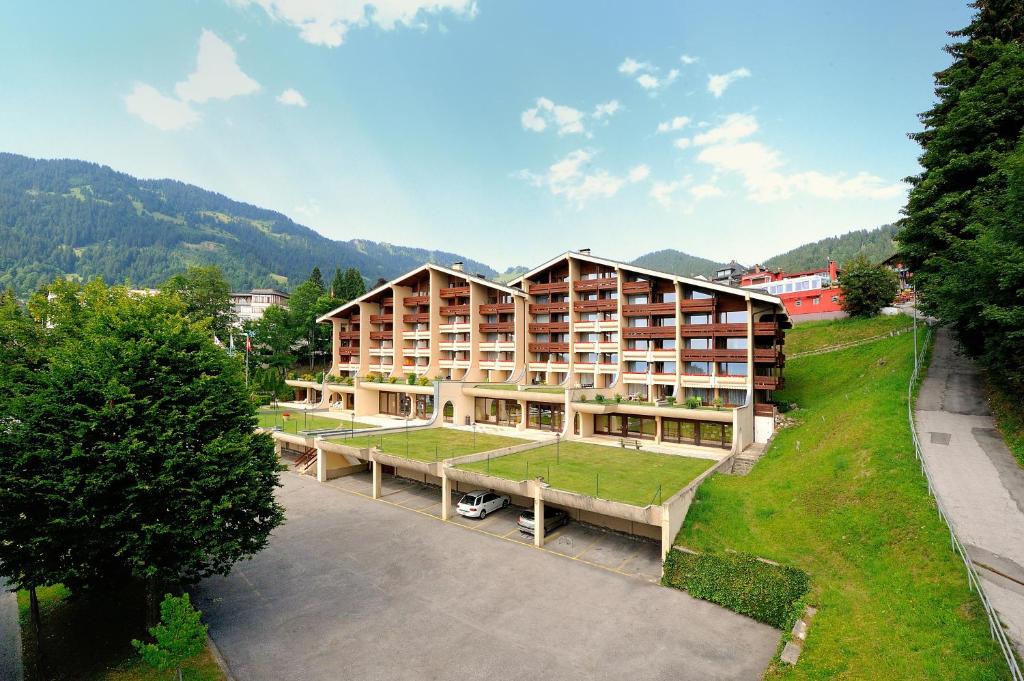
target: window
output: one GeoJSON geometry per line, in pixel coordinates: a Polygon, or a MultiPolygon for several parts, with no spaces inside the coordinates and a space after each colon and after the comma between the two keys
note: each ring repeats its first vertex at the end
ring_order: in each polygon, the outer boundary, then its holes
{"type": "Polygon", "coordinates": [[[712,323],[711,315],[705,314],[689,314],[685,316],[685,323],[692,325],[706,325],[712,323]]]}
{"type": "Polygon", "coordinates": [[[746,402],[746,391],[742,390],[728,389],[719,389],[719,396],[722,400],[724,405],[736,407],[741,406],[746,402]]]}
{"type": "Polygon", "coordinates": [[[802,303],[801,299],[797,299],[796,301],[795,299],[795,307],[799,307],[803,304],[802,303]]]}
{"type": "Polygon", "coordinates": [[[718,376],[746,376],[748,367],[746,363],[738,362],[726,362],[718,364],[718,376]]]}
{"type": "Polygon", "coordinates": [[[691,362],[693,361],[684,363],[684,373],[687,375],[693,375],[706,376],[711,374],[711,362],[691,362]]]}
{"type": "Polygon", "coordinates": [[[714,396],[713,392],[710,388],[688,387],[684,387],[684,399],[695,397],[700,398],[703,404],[709,405],[713,402],[714,396]]]}
{"type": "Polygon", "coordinates": [[[833,297],[832,295],[831,302],[834,303],[838,303],[839,301],[839,297],[838,295],[834,295],[833,297]]]}
{"type": "Polygon", "coordinates": [[[641,294],[639,295],[628,295],[626,300],[626,304],[634,305],[637,304],[647,304],[649,301],[647,294],[641,294]]]}
{"type": "Polygon", "coordinates": [[[730,324],[741,323],[746,323],[748,320],[748,316],[746,310],[742,310],[738,311],[719,312],[719,323],[726,323],[730,324]]]}
{"type": "Polygon", "coordinates": [[[630,373],[646,373],[648,370],[648,363],[640,361],[630,361],[626,363],[626,371],[630,373]]]}
{"type": "Polygon", "coordinates": [[[708,299],[712,298],[712,295],[703,291],[696,290],[692,290],[688,292],[687,297],[689,299],[708,299]]]}
{"type": "Polygon", "coordinates": [[[655,373],[668,374],[676,374],[676,362],[662,362],[655,365],[655,373]]]}
{"type": "Polygon", "coordinates": [[[685,341],[685,349],[704,350],[711,349],[711,338],[687,338],[685,341]]]}
{"type": "Polygon", "coordinates": [[[656,422],[655,417],[647,416],[629,416],[625,418],[626,424],[626,436],[645,439],[654,439],[656,432],[656,422]]]}
{"type": "Polygon", "coordinates": [[[639,317],[634,317],[629,319],[628,326],[632,328],[643,328],[649,326],[647,318],[639,317]]]}
{"type": "Polygon", "coordinates": [[[564,404],[549,404],[530,402],[527,405],[528,414],[527,427],[534,429],[557,432],[562,430],[562,423],[564,416],[564,404]]]}
{"type": "Polygon", "coordinates": [[[812,299],[812,305],[816,305],[820,304],[820,296],[814,296],[812,299]]]}
{"type": "Polygon", "coordinates": [[[747,338],[733,337],[722,339],[724,342],[723,349],[747,349],[747,338]]]}

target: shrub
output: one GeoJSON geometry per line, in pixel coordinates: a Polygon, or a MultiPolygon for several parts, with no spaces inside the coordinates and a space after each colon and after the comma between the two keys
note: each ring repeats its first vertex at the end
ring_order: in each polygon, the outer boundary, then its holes
{"type": "Polygon", "coordinates": [[[717,410],[721,409],[723,405],[723,400],[719,397],[714,398],[714,399],[712,403],[716,410],[717,410]]]}
{"type": "Polygon", "coordinates": [[[319,383],[323,383],[324,379],[324,375],[325,375],[323,371],[319,371],[315,376],[315,382],[319,383]]]}
{"type": "Polygon", "coordinates": [[[393,376],[389,376],[387,380],[388,383],[393,384],[397,383],[397,377],[393,376]]]}
{"type": "Polygon", "coordinates": [[[424,386],[428,386],[431,384],[431,380],[427,377],[425,376],[421,376],[417,381],[419,385],[424,386]]]}
{"type": "Polygon", "coordinates": [[[416,377],[415,373],[409,372],[406,375],[406,383],[409,385],[414,385],[416,381],[416,377]]]}
{"type": "Polygon", "coordinates": [[[670,406],[674,405],[677,399],[673,396],[667,396],[665,399],[666,403],[670,406]]]}
{"type": "Polygon", "coordinates": [[[702,399],[698,396],[692,396],[687,398],[685,403],[687,408],[694,409],[699,409],[702,405],[702,399]]]}
{"type": "Polygon", "coordinates": [[[621,394],[616,394],[614,397],[614,401],[617,403],[621,403],[622,399],[622,398],[621,394]]]}
{"type": "Polygon", "coordinates": [[[605,401],[605,396],[601,394],[597,394],[595,398],[595,401],[599,403],[604,403],[605,401]]]}
{"type": "Polygon", "coordinates": [[[182,665],[205,649],[207,628],[200,620],[200,612],[191,605],[189,595],[186,593],[177,598],[167,593],[160,606],[161,619],[158,625],[149,629],[150,635],[155,639],[155,643],[144,643],[136,639],[131,640],[132,646],[137,650],[147,665],[159,671],[174,669],[178,680],[182,679],[182,665]]]}
{"type": "Polygon", "coordinates": [[[686,591],[692,596],[716,603],[744,615],[786,631],[790,629],[802,610],[802,600],[809,589],[809,579],[806,573],[794,567],[770,564],[744,553],[709,554],[693,554],[672,550],[666,558],[663,584],[686,591]]]}

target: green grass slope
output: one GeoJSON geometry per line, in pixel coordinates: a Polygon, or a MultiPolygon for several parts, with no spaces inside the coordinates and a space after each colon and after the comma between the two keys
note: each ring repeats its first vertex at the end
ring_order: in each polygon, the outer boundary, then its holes
{"type": "Polygon", "coordinates": [[[990,634],[981,604],[968,588],[963,565],[950,548],[948,530],[939,518],[914,456],[907,419],[906,388],[912,368],[913,340],[910,333],[848,349],[794,360],[786,364],[787,387],[779,399],[800,405],[788,414],[798,423],[779,432],[768,452],[747,477],[716,476],[703,485],[677,541],[698,550],[747,552],[801,568],[811,577],[810,603],[820,607],[798,666],[770,668],[768,678],[827,679],[1002,679],[1008,673],[990,634]]]}
{"type": "Polygon", "coordinates": [[[894,316],[879,316],[871,318],[848,318],[833,320],[820,320],[800,323],[786,333],[785,352],[788,356],[804,352],[827,349],[831,347],[862,340],[910,327],[914,323],[911,317],[902,314],[894,316]]]}

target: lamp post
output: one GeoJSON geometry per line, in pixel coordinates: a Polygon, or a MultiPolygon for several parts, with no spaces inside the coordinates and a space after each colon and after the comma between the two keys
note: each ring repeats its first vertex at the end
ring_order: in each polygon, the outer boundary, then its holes
{"type": "Polygon", "coordinates": [[[560,433],[556,433],[556,465],[558,465],[560,461],[559,459],[560,451],[560,433]]]}

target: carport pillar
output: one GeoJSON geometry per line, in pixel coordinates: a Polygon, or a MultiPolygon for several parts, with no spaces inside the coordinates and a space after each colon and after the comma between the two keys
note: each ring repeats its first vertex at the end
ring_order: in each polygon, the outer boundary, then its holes
{"type": "Polygon", "coordinates": [[[545,536],[544,503],[542,491],[544,489],[539,485],[535,485],[534,496],[534,546],[539,548],[544,546],[545,536]]]}
{"type": "Polygon", "coordinates": [[[378,499],[381,497],[381,466],[379,462],[375,460],[371,461],[372,471],[372,499],[378,499]]]}
{"type": "Polygon", "coordinates": [[[442,480],[441,499],[441,517],[442,521],[448,521],[451,513],[451,482],[449,478],[444,475],[442,470],[441,482],[442,480]]]}
{"type": "Polygon", "coordinates": [[[327,472],[327,457],[323,450],[319,447],[317,447],[316,473],[317,481],[322,483],[328,481],[327,472]]]}

